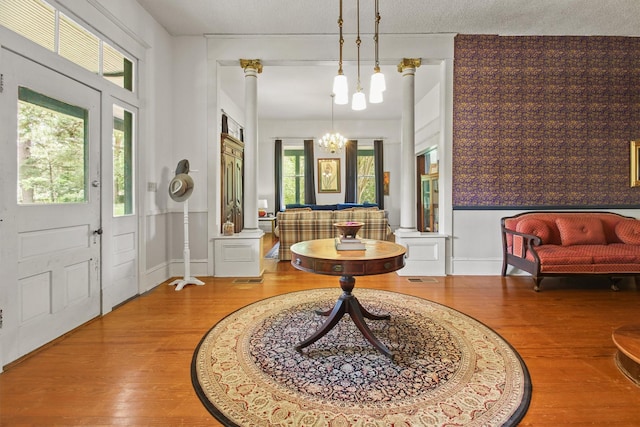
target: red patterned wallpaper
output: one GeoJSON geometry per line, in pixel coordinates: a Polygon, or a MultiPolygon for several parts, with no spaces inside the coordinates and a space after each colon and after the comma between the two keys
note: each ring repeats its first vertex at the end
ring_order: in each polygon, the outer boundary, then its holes
{"type": "Polygon", "coordinates": [[[590,208],[640,207],[640,187],[630,187],[629,141],[640,138],[640,38],[614,37],[483,36],[461,35],[455,39],[453,140],[453,205],[458,209],[525,208],[590,208]]]}

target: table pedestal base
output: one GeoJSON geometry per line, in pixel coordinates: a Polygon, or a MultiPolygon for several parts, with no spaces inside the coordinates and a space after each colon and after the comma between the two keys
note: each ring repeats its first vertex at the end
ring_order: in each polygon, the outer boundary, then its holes
{"type": "Polygon", "coordinates": [[[340,283],[343,293],[339,298],[332,310],[324,311],[317,311],[318,314],[328,317],[323,325],[311,336],[299,344],[295,347],[298,351],[310,345],[318,340],[328,333],[338,322],[345,314],[349,314],[354,323],[368,341],[377,349],[386,356],[393,359],[393,355],[389,349],[376,338],[365,322],[364,318],[375,320],[386,320],[390,319],[390,315],[376,315],[371,313],[365,309],[351,292],[355,285],[355,278],[352,276],[341,276],[340,283]]]}

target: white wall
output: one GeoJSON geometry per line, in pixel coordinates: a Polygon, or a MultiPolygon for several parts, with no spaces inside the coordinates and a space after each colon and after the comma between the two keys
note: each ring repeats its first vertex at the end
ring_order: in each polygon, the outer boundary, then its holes
{"type": "MultiPolygon", "coordinates": [[[[207,80],[206,39],[202,37],[173,37],[172,42],[172,84],[167,88],[172,94],[171,112],[172,116],[171,148],[168,178],[173,178],[178,161],[188,159],[190,167],[190,175],[194,181],[194,190],[187,203],[189,214],[188,220],[190,257],[192,275],[207,275],[207,249],[208,183],[210,179],[208,175],[207,118],[207,80]]],[[[168,222],[169,239],[170,276],[184,276],[184,203],[176,202],[168,198],[168,208],[170,218],[168,222]]],[[[159,188],[166,196],[168,183],[159,188]]]]}

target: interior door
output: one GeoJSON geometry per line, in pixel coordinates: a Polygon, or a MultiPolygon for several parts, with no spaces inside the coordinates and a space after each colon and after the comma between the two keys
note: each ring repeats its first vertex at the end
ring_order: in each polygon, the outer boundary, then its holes
{"type": "Polygon", "coordinates": [[[0,244],[2,248],[0,263],[3,279],[0,283],[0,303],[4,313],[2,336],[2,364],[11,362],[100,314],[100,249],[101,245],[100,196],[100,93],[59,73],[2,48],[0,68],[3,78],[3,89],[0,95],[0,134],[2,150],[0,165],[2,176],[0,199],[0,244]]]}

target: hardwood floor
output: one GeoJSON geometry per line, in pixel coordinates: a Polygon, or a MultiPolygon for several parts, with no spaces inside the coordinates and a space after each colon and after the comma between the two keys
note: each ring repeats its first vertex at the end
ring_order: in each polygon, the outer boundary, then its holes
{"type": "MultiPolygon", "coordinates": [[[[191,356],[200,339],[220,319],[248,303],[274,295],[308,288],[335,287],[339,294],[337,277],[321,276],[297,271],[287,262],[265,260],[264,282],[260,284],[238,284],[231,278],[204,278],[205,286],[188,286],[176,293],[173,287],[163,284],[16,363],[10,365],[0,376],[0,426],[211,426],[220,425],[204,408],[194,393],[190,377],[191,356]]],[[[619,372],[614,363],[615,346],[611,338],[612,331],[622,325],[638,322],[640,292],[632,279],[624,279],[619,292],[611,292],[607,280],[565,279],[544,279],[541,293],[534,293],[532,280],[528,277],[462,276],[426,278],[418,284],[393,274],[357,278],[355,293],[359,287],[386,289],[421,297],[452,307],[485,323],[510,342],[526,362],[533,384],[531,404],[521,426],[575,426],[594,425],[631,426],[640,423],[640,388],[619,372]]],[[[267,236],[265,245],[270,249],[271,241],[267,236]]]]}

